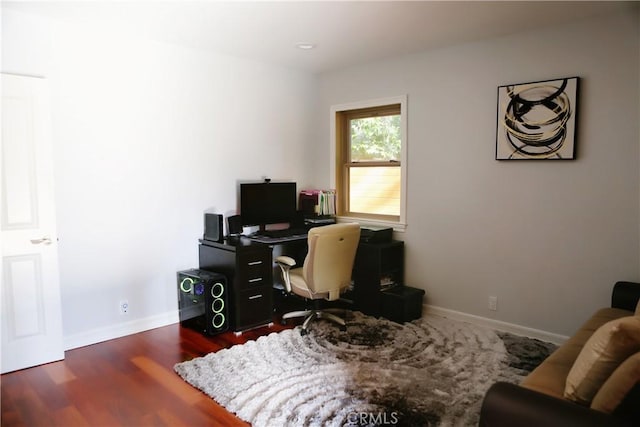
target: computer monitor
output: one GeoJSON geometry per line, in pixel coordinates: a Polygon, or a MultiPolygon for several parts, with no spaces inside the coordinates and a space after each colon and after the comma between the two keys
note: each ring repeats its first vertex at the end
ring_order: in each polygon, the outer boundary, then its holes
{"type": "Polygon", "coordinates": [[[240,215],[242,220],[242,224],[246,226],[254,226],[259,225],[262,229],[267,224],[290,223],[296,219],[297,191],[296,182],[263,182],[259,183],[240,183],[240,215]]]}

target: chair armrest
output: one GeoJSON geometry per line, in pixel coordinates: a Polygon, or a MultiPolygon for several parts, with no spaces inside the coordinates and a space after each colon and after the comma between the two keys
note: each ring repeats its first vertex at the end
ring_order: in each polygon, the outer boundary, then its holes
{"type": "Polygon", "coordinates": [[[635,311],[637,303],[640,298],[640,283],[622,281],[618,281],[614,286],[612,294],[611,303],[611,308],[618,308],[631,311],[635,311]]]}
{"type": "Polygon", "coordinates": [[[291,280],[290,279],[290,268],[296,265],[296,261],[292,258],[287,256],[282,255],[275,258],[275,263],[279,266],[281,270],[285,288],[288,293],[292,292],[291,280]]]}
{"type": "Polygon", "coordinates": [[[296,262],[292,257],[282,255],[275,258],[275,262],[279,264],[283,264],[287,266],[292,267],[296,265],[296,262]]]}
{"type": "Polygon", "coordinates": [[[479,423],[480,427],[512,426],[525,427],[555,427],[578,426],[584,427],[621,426],[631,426],[631,424],[605,413],[593,410],[585,406],[537,392],[514,384],[503,382],[499,382],[492,385],[486,393],[482,404],[479,423]]]}

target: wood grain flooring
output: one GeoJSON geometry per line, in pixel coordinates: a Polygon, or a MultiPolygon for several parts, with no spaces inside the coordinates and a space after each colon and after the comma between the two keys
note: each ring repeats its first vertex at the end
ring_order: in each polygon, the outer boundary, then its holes
{"type": "Polygon", "coordinates": [[[281,326],[275,318],[274,325],[246,332],[239,336],[229,332],[210,337],[176,324],[65,352],[66,360],[2,375],[0,379],[1,397],[1,427],[26,426],[62,426],[66,427],[83,426],[129,427],[148,426],[242,426],[249,425],[182,380],[173,370],[174,364],[257,338],[293,326],[281,326]]]}

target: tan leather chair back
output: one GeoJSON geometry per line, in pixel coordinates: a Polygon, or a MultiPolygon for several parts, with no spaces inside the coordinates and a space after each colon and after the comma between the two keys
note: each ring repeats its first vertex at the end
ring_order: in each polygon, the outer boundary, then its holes
{"type": "Polygon", "coordinates": [[[356,223],[340,223],[310,229],[308,235],[308,243],[309,249],[303,265],[303,276],[309,288],[315,293],[329,292],[329,300],[338,299],[341,291],[350,285],[354,260],[360,237],[360,226],[356,223]]]}

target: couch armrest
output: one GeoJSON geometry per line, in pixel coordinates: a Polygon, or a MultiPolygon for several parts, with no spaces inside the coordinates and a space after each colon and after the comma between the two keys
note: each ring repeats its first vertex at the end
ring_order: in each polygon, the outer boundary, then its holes
{"type": "Polygon", "coordinates": [[[640,283],[622,281],[618,281],[614,286],[612,294],[611,303],[611,308],[618,308],[631,311],[635,311],[637,303],[640,298],[640,283]]]}
{"type": "Polygon", "coordinates": [[[630,426],[631,424],[605,413],[593,410],[587,407],[525,388],[518,385],[504,382],[499,382],[492,385],[487,392],[482,403],[479,425],[481,427],[511,426],[526,427],[557,427],[578,426],[582,427],[621,426],[630,426]]]}

